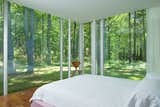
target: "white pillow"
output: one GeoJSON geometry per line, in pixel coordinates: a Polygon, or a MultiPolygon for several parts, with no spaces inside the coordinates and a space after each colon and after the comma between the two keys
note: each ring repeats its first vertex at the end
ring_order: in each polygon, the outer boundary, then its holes
{"type": "Polygon", "coordinates": [[[160,79],[159,74],[155,74],[151,73],[153,74],[147,74],[147,76],[139,83],[129,99],[128,103],[127,101],[127,106],[125,107],[160,107],[160,79]]]}

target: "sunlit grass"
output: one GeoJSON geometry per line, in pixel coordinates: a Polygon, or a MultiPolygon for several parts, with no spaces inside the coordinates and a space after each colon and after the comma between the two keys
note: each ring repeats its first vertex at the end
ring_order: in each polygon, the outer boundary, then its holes
{"type": "MultiPolygon", "coordinates": [[[[33,87],[38,87],[44,84],[56,81],[60,79],[60,75],[59,70],[60,72],[60,68],[58,65],[54,66],[48,66],[44,65],[46,66],[39,66],[35,67],[34,72],[35,73],[29,74],[31,73],[26,73],[25,74],[24,69],[26,69],[26,66],[21,66],[18,68],[17,69],[17,74],[13,75],[9,75],[8,81],[9,83],[9,93],[26,89],[33,87]],[[22,71],[24,72],[21,72],[22,71]]],[[[138,62],[130,64],[126,63],[116,62],[112,62],[109,64],[105,64],[105,68],[104,73],[106,76],[110,76],[114,77],[123,78],[134,80],[140,80],[144,78],[145,74],[145,63],[143,62],[138,62]]],[[[91,72],[91,68],[89,64],[85,64],[85,70],[84,70],[86,74],[90,74],[91,72]]],[[[63,71],[64,78],[67,78],[68,75],[67,74],[68,67],[66,66],[64,66],[63,71]]],[[[2,94],[2,72],[0,72],[0,94],[2,94]]],[[[71,67],[72,71],[74,70],[73,66],[72,68],[71,67]]]]}

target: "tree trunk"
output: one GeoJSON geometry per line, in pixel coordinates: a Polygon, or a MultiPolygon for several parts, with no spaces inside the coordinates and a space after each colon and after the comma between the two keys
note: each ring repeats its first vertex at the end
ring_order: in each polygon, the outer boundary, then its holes
{"type": "Polygon", "coordinates": [[[77,45],[76,47],[78,41],[76,41],[76,22],[74,22],[74,28],[73,37],[72,46],[73,58],[75,59],[76,58],[78,53],[77,53],[76,49],[77,45]]]}
{"type": "Polygon", "coordinates": [[[130,12],[128,16],[129,18],[128,22],[129,26],[128,24],[129,28],[129,49],[128,47],[129,51],[128,49],[129,53],[128,55],[129,61],[130,64],[132,60],[132,50],[131,43],[132,45],[131,41],[131,37],[132,39],[131,34],[131,14],[130,12]]]}
{"type": "MultiPolygon", "coordinates": [[[[29,32],[28,27],[29,29],[28,25],[29,27],[28,22],[28,8],[25,7],[24,10],[24,34],[25,38],[26,50],[26,54],[28,51],[27,47],[28,43],[28,38],[29,32]]],[[[27,58],[28,58],[28,54],[27,53],[27,58]]],[[[28,63],[28,59],[27,60],[27,65],[28,63]]]]}
{"type": "Polygon", "coordinates": [[[107,42],[107,35],[108,37],[107,32],[107,21],[105,19],[105,24],[104,28],[105,26],[104,31],[105,29],[104,33],[105,31],[104,36],[104,60],[105,58],[104,63],[109,59],[107,59],[108,57],[108,49],[107,45],[108,47],[107,42]]]}
{"type": "Polygon", "coordinates": [[[123,59],[121,57],[121,48],[120,43],[121,45],[120,41],[121,43],[121,34],[119,34],[118,41],[118,56],[119,60],[123,59]]]}
{"type": "Polygon", "coordinates": [[[134,41],[134,45],[133,52],[133,58],[135,62],[136,60],[136,39],[137,33],[136,24],[137,14],[138,13],[134,12],[134,39],[133,37],[134,41]]]}
{"type": "MultiPolygon", "coordinates": [[[[88,54],[90,57],[91,60],[91,37],[89,36],[89,45],[88,43],[89,49],[88,54]]],[[[92,35],[91,34],[91,22],[88,23],[89,29],[89,35],[92,35]]]]}
{"type": "Polygon", "coordinates": [[[16,23],[17,19],[16,13],[15,12],[14,19],[15,23],[14,24],[14,32],[15,36],[14,34],[15,37],[14,37],[16,41],[15,46],[17,49],[19,45],[19,37],[16,35],[17,29],[16,23]]]}
{"type": "Polygon", "coordinates": [[[12,23],[11,25],[11,5],[9,1],[8,3],[8,72],[9,74],[14,73],[15,73],[14,63],[13,58],[14,60],[14,55],[13,42],[13,36],[11,32],[12,32],[11,27],[12,23]]]}
{"type": "Polygon", "coordinates": [[[139,57],[139,46],[137,46],[136,56],[136,60],[137,60],[141,59],[139,57]]]}
{"type": "Polygon", "coordinates": [[[40,48],[41,54],[41,65],[43,63],[44,59],[44,54],[45,56],[44,51],[44,45],[43,47],[44,41],[44,16],[42,12],[41,21],[41,41],[40,45],[42,47],[40,48]]]}
{"type": "Polygon", "coordinates": [[[142,60],[143,60],[143,50],[142,41],[143,43],[142,38],[143,34],[141,32],[140,35],[140,54],[139,59],[142,60]]]}
{"type": "Polygon", "coordinates": [[[97,65],[97,73],[100,74],[100,70],[99,72],[100,68],[100,38],[99,33],[100,35],[100,29],[99,31],[100,27],[100,23],[97,23],[96,27],[97,31],[96,38],[96,51],[97,65]]]}
{"type": "Polygon", "coordinates": [[[146,33],[145,28],[145,9],[143,12],[143,22],[142,20],[143,24],[143,32],[144,44],[144,48],[143,46],[144,50],[144,61],[146,61],[146,40],[145,31],[146,33]]]}
{"type": "Polygon", "coordinates": [[[30,19],[30,37],[29,44],[30,42],[29,47],[29,52],[28,50],[29,58],[29,65],[28,70],[29,72],[33,72],[34,66],[34,11],[32,8],[30,11],[30,16],[31,14],[30,19]]]}
{"type": "Polygon", "coordinates": [[[126,60],[126,55],[125,48],[123,48],[123,60],[126,60]]]}
{"type": "Polygon", "coordinates": [[[109,61],[111,57],[110,52],[110,46],[111,42],[110,38],[111,40],[110,36],[109,32],[110,34],[110,28],[109,23],[110,23],[108,19],[107,33],[108,31],[107,35],[108,39],[106,40],[108,40],[107,45],[108,49],[107,47],[108,51],[107,50],[108,54],[107,52],[107,57],[108,61],[109,61]]]}
{"type": "Polygon", "coordinates": [[[51,65],[51,48],[50,44],[51,30],[51,17],[52,19],[51,15],[48,15],[48,24],[47,29],[48,27],[47,32],[47,47],[48,51],[47,60],[47,64],[50,65],[51,65]]]}
{"type": "Polygon", "coordinates": [[[24,11],[24,33],[26,42],[26,46],[27,60],[28,65],[27,72],[33,72],[34,64],[34,60],[33,56],[34,50],[34,11],[32,10],[30,10],[30,24],[29,26],[28,19],[28,8],[25,8],[24,11]]]}

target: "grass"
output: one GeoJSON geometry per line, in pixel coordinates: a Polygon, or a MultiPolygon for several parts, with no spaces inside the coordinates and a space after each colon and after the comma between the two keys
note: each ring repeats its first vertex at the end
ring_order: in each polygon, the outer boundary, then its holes
{"type": "Polygon", "coordinates": [[[104,74],[110,76],[114,77],[123,78],[134,80],[139,80],[143,79],[146,73],[145,70],[146,72],[146,67],[144,62],[138,62],[130,64],[129,64],[125,62],[115,62],[113,63],[107,64],[105,67],[104,74]]]}
{"type": "MultiPolygon", "coordinates": [[[[45,66],[37,66],[35,69],[34,73],[31,74],[23,72],[20,71],[24,71],[25,67],[22,67],[22,66],[19,68],[17,70],[18,73],[14,75],[10,75],[8,76],[8,80],[9,84],[8,85],[9,93],[18,91],[26,89],[33,87],[38,87],[44,84],[59,80],[59,66],[47,66],[43,65],[45,66]]],[[[118,62],[113,61],[115,62],[110,62],[110,64],[106,64],[105,66],[104,73],[106,76],[110,76],[114,77],[130,79],[135,80],[140,80],[144,78],[145,74],[145,63],[143,62],[138,62],[130,64],[129,64],[125,62],[121,62],[117,61],[118,62]]],[[[2,72],[0,75],[1,80],[0,81],[0,94],[1,96],[3,92],[1,91],[3,90],[2,85],[3,82],[1,76],[2,78],[2,72]]],[[[85,69],[85,73],[86,73],[90,74],[91,72],[90,67],[91,66],[86,64],[85,69]]],[[[63,69],[64,71],[63,76],[64,74],[64,78],[67,78],[67,67],[66,65],[63,69]]],[[[74,70],[74,68],[71,69],[74,70]]]]}

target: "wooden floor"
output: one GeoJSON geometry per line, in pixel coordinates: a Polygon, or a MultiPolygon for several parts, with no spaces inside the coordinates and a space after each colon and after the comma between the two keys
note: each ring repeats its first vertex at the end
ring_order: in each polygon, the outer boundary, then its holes
{"type": "Polygon", "coordinates": [[[33,93],[36,89],[37,88],[31,88],[33,89],[29,89],[25,91],[14,93],[10,94],[6,96],[0,96],[0,107],[30,107],[29,99],[30,99],[33,93]]]}

